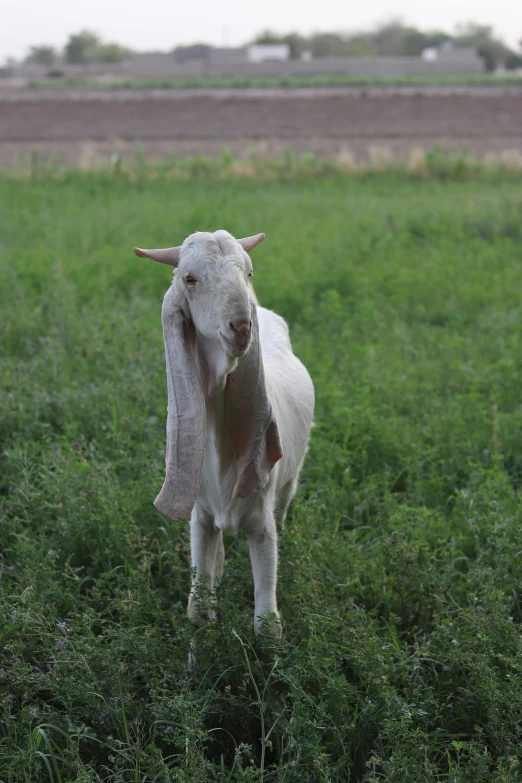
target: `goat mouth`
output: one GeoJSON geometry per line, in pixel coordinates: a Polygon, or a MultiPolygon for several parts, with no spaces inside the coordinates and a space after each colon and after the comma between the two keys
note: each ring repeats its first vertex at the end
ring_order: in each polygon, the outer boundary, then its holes
{"type": "Polygon", "coordinates": [[[244,353],[248,348],[250,344],[250,337],[246,338],[244,342],[239,343],[237,342],[233,342],[226,337],[221,331],[220,335],[227,347],[231,349],[235,352],[244,353]]]}

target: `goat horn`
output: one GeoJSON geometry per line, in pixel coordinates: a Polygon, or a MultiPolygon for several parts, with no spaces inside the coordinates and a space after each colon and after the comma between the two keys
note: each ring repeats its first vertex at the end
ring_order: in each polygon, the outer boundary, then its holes
{"type": "Polygon", "coordinates": [[[265,234],[260,232],[259,234],[243,238],[238,240],[241,245],[246,252],[249,252],[265,239],[265,234]]]}
{"type": "Polygon", "coordinates": [[[135,247],[133,249],[136,255],[143,258],[148,258],[177,268],[180,258],[180,246],[160,249],[143,249],[135,247]]]}

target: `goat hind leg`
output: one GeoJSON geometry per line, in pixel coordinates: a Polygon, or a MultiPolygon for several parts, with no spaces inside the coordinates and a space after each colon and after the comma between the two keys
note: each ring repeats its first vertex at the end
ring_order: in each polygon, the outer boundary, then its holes
{"type": "Polygon", "coordinates": [[[224,547],[223,538],[223,534],[220,529],[218,532],[218,541],[216,551],[215,561],[214,566],[214,580],[220,579],[223,573],[224,567],[225,552],[224,547]]]}
{"type": "Polygon", "coordinates": [[[298,477],[295,477],[286,483],[279,491],[277,498],[277,504],[275,514],[277,528],[281,533],[284,528],[284,524],[288,508],[296,492],[298,483],[298,477]]]}

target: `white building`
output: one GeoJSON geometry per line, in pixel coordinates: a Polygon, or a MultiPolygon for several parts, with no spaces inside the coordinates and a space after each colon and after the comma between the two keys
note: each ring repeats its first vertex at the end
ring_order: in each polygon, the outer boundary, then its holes
{"type": "Polygon", "coordinates": [[[247,58],[250,63],[260,63],[270,61],[288,61],[290,54],[290,48],[288,44],[254,44],[247,47],[247,58]]]}

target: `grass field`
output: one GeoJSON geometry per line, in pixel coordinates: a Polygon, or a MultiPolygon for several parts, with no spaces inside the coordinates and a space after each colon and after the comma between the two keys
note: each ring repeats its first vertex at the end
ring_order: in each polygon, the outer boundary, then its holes
{"type": "Polygon", "coordinates": [[[485,74],[427,75],[367,77],[332,74],[309,76],[273,76],[206,78],[154,79],[138,80],[127,79],[110,82],[102,82],[74,77],[66,77],[61,79],[29,82],[28,87],[32,89],[52,90],[61,89],[82,88],[90,90],[151,89],[223,88],[257,88],[364,86],[471,86],[475,85],[498,86],[520,85],[522,80],[517,73],[496,76],[485,74]]]}
{"type": "Polygon", "coordinates": [[[522,479],[522,187],[519,176],[500,174],[464,179],[458,169],[444,181],[398,173],[281,175],[268,180],[210,175],[128,177],[118,167],[114,172],[41,175],[23,180],[0,178],[0,440],[0,780],[4,783],[265,781],[275,783],[375,781],[519,781],[522,774],[522,551],[520,490],[522,479]],[[253,640],[253,587],[246,539],[228,539],[225,576],[218,589],[219,621],[198,629],[198,669],[187,670],[187,644],[194,631],[184,616],[190,572],[187,524],[166,521],[151,505],[163,479],[166,392],[159,307],[170,278],[169,269],[134,258],[131,247],[178,243],[190,232],[222,227],[239,236],[265,230],[268,240],[253,253],[256,291],[262,303],[283,315],[289,323],[295,352],[307,365],[317,389],[316,423],[299,490],[280,540],[279,604],[284,622],[283,640],[253,640]]]}

